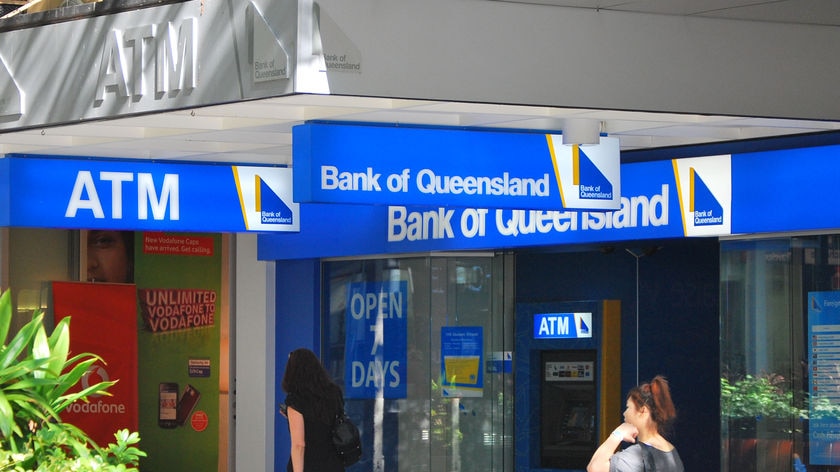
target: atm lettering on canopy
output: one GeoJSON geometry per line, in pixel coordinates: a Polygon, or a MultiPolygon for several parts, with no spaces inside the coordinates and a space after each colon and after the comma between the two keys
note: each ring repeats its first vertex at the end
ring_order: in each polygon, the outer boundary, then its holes
{"type": "Polygon", "coordinates": [[[148,220],[150,209],[152,220],[180,220],[179,189],[179,174],[165,174],[161,182],[156,184],[154,176],[150,173],[115,172],[103,171],[95,174],[89,171],[78,171],[65,213],[65,218],[74,218],[82,212],[89,212],[96,219],[110,218],[116,220],[122,219],[124,215],[124,197],[129,195],[125,192],[136,192],[137,211],[136,216],[138,220],[148,220]],[[106,206],[110,201],[110,207],[106,206]]]}

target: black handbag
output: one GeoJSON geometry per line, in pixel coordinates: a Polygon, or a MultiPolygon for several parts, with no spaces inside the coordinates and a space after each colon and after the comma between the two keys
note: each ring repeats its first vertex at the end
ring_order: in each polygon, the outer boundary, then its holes
{"type": "Polygon", "coordinates": [[[360,434],[358,427],[352,422],[345,412],[341,411],[335,418],[332,430],[332,440],[340,460],[345,467],[349,466],[358,462],[362,454],[360,434]]]}

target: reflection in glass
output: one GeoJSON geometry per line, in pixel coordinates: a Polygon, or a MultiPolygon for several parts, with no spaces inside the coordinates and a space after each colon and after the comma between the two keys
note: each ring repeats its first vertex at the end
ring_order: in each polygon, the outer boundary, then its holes
{"type": "MultiPolygon", "coordinates": [[[[353,261],[332,261],[324,264],[325,308],[324,359],[338,382],[344,386],[348,413],[361,427],[365,454],[357,470],[420,471],[466,471],[513,470],[512,435],[513,373],[485,373],[479,397],[446,397],[444,391],[441,334],[443,327],[468,327],[483,332],[483,352],[511,351],[512,335],[505,335],[504,326],[512,327],[512,310],[504,309],[503,296],[505,255],[478,257],[423,257],[353,261]],[[357,334],[348,334],[348,302],[361,284],[403,283],[408,298],[404,340],[389,333],[388,320],[370,323],[374,352],[388,352],[389,344],[404,343],[399,348],[405,361],[405,395],[401,398],[389,398],[387,387],[378,389],[364,398],[352,398],[347,391],[358,392],[348,382],[346,366],[348,351],[347,341],[360,339],[357,334]]],[[[383,365],[391,359],[376,357],[383,365]]]]}
{"type": "Polygon", "coordinates": [[[721,399],[722,443],[721,470],[725,472],[802,470],[828,472],[840,472],[840,443],[836,444],[838,452],[820,455],[819,450],[827,445],[825,437],[840,433],[840,381],[829,387],[837,390],[837,405],[825,404],[825,396],[814,395],[815,379],[824,375],[814,358],[814,325],[818,320],[816,308],[823,299],[840,298],[835,280],[840,268],[840,238],[835,235],[825,235],[745,241],[726,241],[721,244],[721,399]]]}

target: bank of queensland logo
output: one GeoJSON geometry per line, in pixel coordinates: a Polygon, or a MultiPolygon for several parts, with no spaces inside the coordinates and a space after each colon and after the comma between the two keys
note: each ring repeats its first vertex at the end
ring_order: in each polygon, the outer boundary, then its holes
{"type": "Polygon", "coordinates": [[[564,144],[562,135],[546,135],[563,207],[571,209],[620,209],[620,152],[618,138],[600,137],[600,144],[583,146],[576,144],[564,144]]]}
{"type": "Polygon", "coordinates": [[[811,294],[810,297],[810,304],[809,311],[812,312],[821,312],[822,308],[815,295],[811,294]]]}
{"type": "Polygon", "coordinates": [[[575,321],[577,332],[579,338],[588,338],[592,337],[591,326],[591,313],[575,313],[575,321]]]}
{"type": "Polygon", "coordinates": [[[684,232],[685,236],[714,236],[731,234],[731,155],[721,155],[684,159],[676,159],[672,161],[678,190],[684,232]]]}
{"type": "Polygon", "coordinates": [[[234,166],[233,170],[246,230],[251,231],[276,231],[295,232],[299,231],[299,204],[293,202],[292,177],[292,170],[288,168],[234,166]]]}

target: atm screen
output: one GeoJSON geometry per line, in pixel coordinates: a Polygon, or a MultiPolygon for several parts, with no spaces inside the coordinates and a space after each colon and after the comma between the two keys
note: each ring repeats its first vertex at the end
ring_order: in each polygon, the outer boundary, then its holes
{"type": "Polygon", "coordinates": [[[598,445],[596,416],[597,396],[595,377],[595,350],[591,351],[545,351],[542,356],[541,415],[541,466],[547,468],[570,469],[584,469],[598,445]]]}

